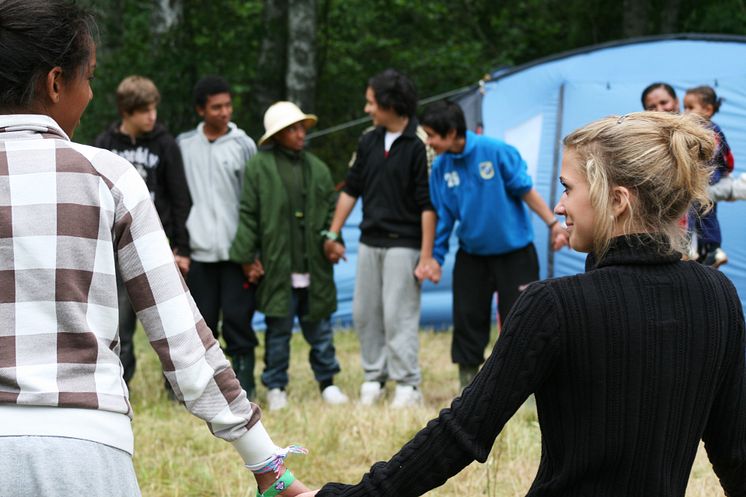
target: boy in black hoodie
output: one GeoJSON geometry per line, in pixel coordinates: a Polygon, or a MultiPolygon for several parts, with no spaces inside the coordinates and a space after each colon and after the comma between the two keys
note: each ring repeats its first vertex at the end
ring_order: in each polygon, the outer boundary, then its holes
{"type": "MultiPolygon", "coordinates": [[[[128,76],[118,86],[116,97],[121,120],[115,122],[95,139],[95,146],[110,150],[131,162],[141,175],[147,186],[173,250],[176,263],[184,275],[188,272],[190,263],[189,238],[185,223],[192,205],[179,148],[174,139],[165,126],[157,122],[157,106],[160,101],[159,91],[150,79],[140,76],[128,76]]],[[[119,326],[121,345],[120,357],[124,368],[124,379],[128,384],[135,371],[135,359],[132,340],[136,323],[136,316],[131,306],[122,281],[118,277],[119,307],[119,326]]]]}

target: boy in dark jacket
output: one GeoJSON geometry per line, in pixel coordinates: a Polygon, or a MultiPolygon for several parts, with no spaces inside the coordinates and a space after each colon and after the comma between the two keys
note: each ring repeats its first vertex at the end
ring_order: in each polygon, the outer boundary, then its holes
{"type": "MultiPolygon", "coordinates": [[[[173,137],[163,125],[157,122],[157,106],[160,100],[160,94],[154,83],[146,77],[134,75],[124,79],[117,88],[117,104],[121,119],[111,124],[107,130],[98,135],[94,146],[107,149],[131,162],[145,181],[173,251],[177,265],[184,275],[188,272],[190,264],[189,236],[186,227],[186,222],[191,206],[191,200],[179,149],[173,137]]],[[[124,369],[124,380],[129,383],[135,371],[136,363],[132,341],[136,323],[136,317],[122,282],[118,278],[119,308],[119,326],[121,342],[120,356],[124,369]]]]}
{"type": "Polygon", "coordinates": [[[336,262],[344,256],[345,250],[339,239],[339,233],[360,196],[363,200],[363,212],[353,304],[353,317],[361,345],[361,358],[365,379],[360,390],[360,403],[369,406],[383,399],[385,381],[395,380],[396,388],[391,407],[406,408],[421,403],[419,355],[420,282],[426,278],[433,279],[437,264],[432,256],[436,218],[429,196],[426,146],[417,135],[418,124],[415,116],[417,97],[414,85],[407,77],[391,68],[372,77],[367,84],[365,112],[371,116],[375,129],[362,137],[337,205],[335,214],[326,236],[332,242],[329,250],[330,260],[336,262]]]}
{"type": "Polygon", "coordinates": [[[257,309],[266,315],[266,335],[265,368],[261,380],[268,389],[267,402],[270,411],[287,407],[287,393],[290,341],[294,320],[297,315],[305,339],[311,345],[310,362],[324,401],[330,404],[343,404],[349,400],[333,382],[333,378],[340,370],[333,343],[333,334],[329,317],[336,309],[336,289],[333,277],[333,266],[325,255],[324,247],[332,242],[325,239],[324,234],[335,208],[336,194],[327,166],[313,155],[303,150],[307,128],[316,123],[316,116],[305,114],[292,102],[277,102],[268,109],[264,118],[265,134],[258,143],[263,146],[247,165],[241,198],[239,226],[230,251],[231,260],[243,264],[248,278],[254,283],[261,277],[257,291],[257,309]]]}

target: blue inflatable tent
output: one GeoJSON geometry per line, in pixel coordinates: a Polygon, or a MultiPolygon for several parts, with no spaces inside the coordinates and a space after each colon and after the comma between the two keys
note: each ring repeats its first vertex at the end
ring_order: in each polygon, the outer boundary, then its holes
{"type": "MultiPolygon", "coordinates": [[[[561,191],[557,178],[562,153],[560,141],[569,132],[597,118],[641,110],[640,96],[643,89],[652,82],[664,81],[675,87],[681,101],[686,88],[704,84],[711,85],[724,100],[721,110],[714,119],[723,129],[736,157],[736,174],[746,171],[746,64],[746,37],[715,35],[683,34],[633,39],[593,46],[549,57],[517,67],[496,71],[489,80],[454,98],[465,110],[469,127],[517,146],[526,161],[538,191],[551,206],[555,204],[561,191]]],[[[734,281],[743,300],[746,296],[746,201],[719,204],[718,213],[723,232],[723,249],[728,253],[730,261],[722,270],[734,281]]],[[[337,265],[335,277],[338,286],[339,308],[333,319],[338,323],[350,324],[352,315],[352,301],[360,211],[359,204],[343,229],[349,261],[337,265]]],[[[455,248],[451,249],[440,285],[425,284],[422,302],[422,325],[440,328],[451,326],[451,272],[455,248]]],[[[585,255],[565,249],[557,253],[548,250],[547,229],[535,215],[535,243],[539,254],[542,277],[569,275],[583,271],[585,255]]]]}

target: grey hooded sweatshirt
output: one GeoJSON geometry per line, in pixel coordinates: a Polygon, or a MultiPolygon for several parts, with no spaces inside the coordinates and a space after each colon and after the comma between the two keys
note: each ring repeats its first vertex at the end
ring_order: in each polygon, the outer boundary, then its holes
{"type": "Polygon", "coordinates": [[[257,151],[254,141],[231,121],[229,125],[229,132],[212,142],[207,139],[203,131],[204,123],[200,123],[194,130],[180,134],[177,140],[183,159],[186,176],[193,203],[187,222],[187,227],[190,236],[191,254],[192,259],[202,262],[216,262],[229,260],[228,253],[237,229],[239,212],[239,206],[245,167],[248,161],[257,151]]]}

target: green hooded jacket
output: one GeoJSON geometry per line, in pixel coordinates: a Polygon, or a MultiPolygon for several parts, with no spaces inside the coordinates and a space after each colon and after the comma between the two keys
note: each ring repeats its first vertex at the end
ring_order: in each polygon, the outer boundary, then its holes
{"type": "MultiPolygon", "coordinates": [[[[265,273],[257,288],[257,309],[268,316],[275,317],[288,316],[292,294],[291,277],[291,261],[290,208],[286,189],[278,171],[273,149],[260,151],[251,158],[245,170],[238,228],[230,250],[230,260],[242,264],[251,263],[257,255],[264,267],[265,273]]],[[[306,254],[310,276],[309,299],[309,314],[303,319],[318,320],[329,317],[336,309],[336,288],[333,276],[333,265],[326,258],[323,251],[324,238],[321,232],[329,227],[335,208],[337,195],[327,166],[314,155],[304,151],[300,153],[303,161],[307,204],[305,210],[306,254]]]]}

